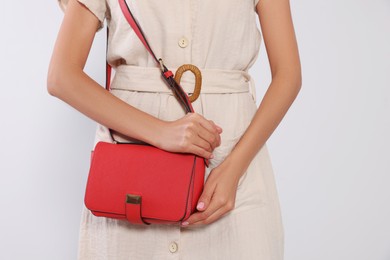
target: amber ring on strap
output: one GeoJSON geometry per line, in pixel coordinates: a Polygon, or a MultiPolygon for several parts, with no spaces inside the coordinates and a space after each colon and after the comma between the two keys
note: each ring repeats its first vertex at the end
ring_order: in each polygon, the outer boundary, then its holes
{"type": "Polygon", "coordinates": [[[199,97],[201,90],[202,79],[201,72],[195,65],[189,64],[183,64],[183,65],[179,67],[176,71],[174,78],[174,79],[180,86],[180,81],[183,73],[186,71],[190,70],[195,76],[195,85],[194,89],[193,94],[189,96],[189,100],[192,102],[193,102],[199,97]]]}

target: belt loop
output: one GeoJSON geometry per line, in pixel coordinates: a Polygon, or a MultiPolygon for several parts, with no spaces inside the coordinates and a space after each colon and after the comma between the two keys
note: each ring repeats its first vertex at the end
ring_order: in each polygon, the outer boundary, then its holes
{"type": "Polygon", "coordinates": [[[249,83],[250,87],[249,88],[249,92],[250,92],[255,103],[257,102],[256,99],[256,91],[255,82],[252,76],[248,74],[250,79],[249,83]]]}

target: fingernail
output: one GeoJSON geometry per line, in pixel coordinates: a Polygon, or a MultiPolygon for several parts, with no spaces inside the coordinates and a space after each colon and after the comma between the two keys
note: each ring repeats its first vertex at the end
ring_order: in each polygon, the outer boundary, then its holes
{"type": "Polygon", "coordinates": [[[184,226],[188,225],[190,223],[186,221],[184,222],[182,222],[181,225],[184,226]]]}
{"type": "Polygon", "coordinates": [[[214,156],[212,153],[210,156],[211,159],[215,157],[214,156]]]}
{"type": "Polygon", "coordinates": [[[197,209],[203,209],[204,205],[204,202],[199,202],[197,206],[197,209]]]}

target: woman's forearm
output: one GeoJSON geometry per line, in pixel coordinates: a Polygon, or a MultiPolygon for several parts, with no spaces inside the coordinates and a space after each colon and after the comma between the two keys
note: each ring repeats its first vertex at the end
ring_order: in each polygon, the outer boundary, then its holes
{"type": "Polygon", "coordinates": [[[271,135],[279,124],[298,94],[301,86],[300,80],[293,80],[286,78],[281,78],[275,77],[270,85],[251,122],[247,129],[225,160],[230,166],[236,169],[233,173],[239,174],[238,178],[244,173],[255,156],[271,135]]]}
{"type": "Polygon", "coordinates": [[[145,142],[161,149],[173,152],[192,153],[206,158],[210,158],[215,147],[220,145],[220,137],[221,129],[211,121],[196,113],[189,113],[178,119],[170,121],[162,120],[125,102],[103,88],[83,71],[99,24],[98,18],[83,5],[77,1],[70,0],[54,48],[49,67],[47,82],[47,89],[50,94],[57,97],[88,117],[101,124],[125,136],[145,142]]]}
{"type": "Polygon", "coordinates": [[[155,145],[156,145],[158,129],[161,125],[163,121],[130,105],[113,95],[103,88],[86,74],[78,68],[71,68],[63,66],[60,72],[49,69],[48,84],[48,90],[50,94],[57,97],[70,105],[85,115],[97,122],[127,136],[155,145]]]}

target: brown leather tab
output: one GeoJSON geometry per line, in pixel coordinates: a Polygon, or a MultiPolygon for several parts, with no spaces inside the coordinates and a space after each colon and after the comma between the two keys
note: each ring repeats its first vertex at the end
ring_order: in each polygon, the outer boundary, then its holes
{"type": "Polygon", "coordinates": [[[150,223],[145,222],[142,217],[141,213],[142,197],[141,195],[131,194],[127,194],[126,201],[126,216],[127,220],[131,223],[137,224],[141,224],[150,225],[150,223]]]}

